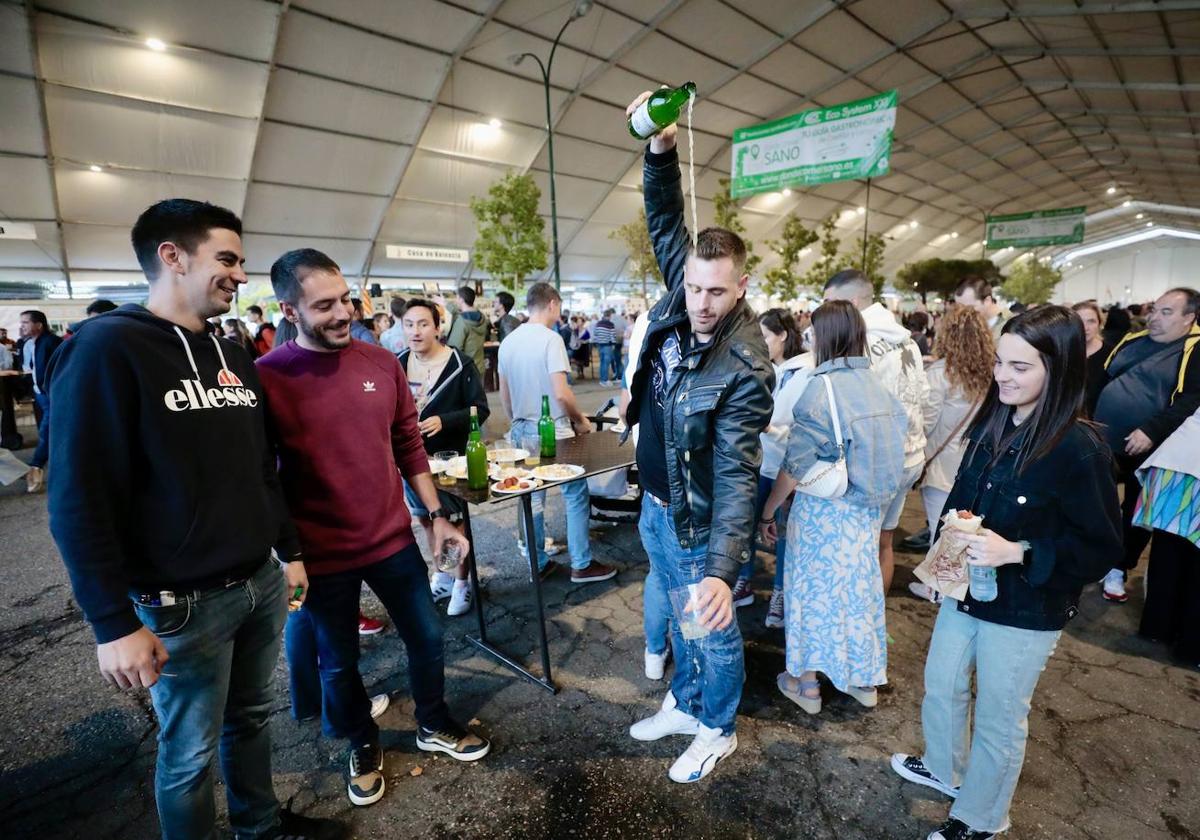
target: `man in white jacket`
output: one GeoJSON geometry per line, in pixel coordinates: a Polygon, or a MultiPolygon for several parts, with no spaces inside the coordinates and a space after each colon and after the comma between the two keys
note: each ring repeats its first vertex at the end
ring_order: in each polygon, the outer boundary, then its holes
{"type": "Polygon", "coordinates": [[[909,331],[898,323],[894,315],[880,303],[873,301],[874,290],[870,281],[859,270],[847,269],[833,275],[825,285],[824,300],[845,300],[853,302],[866,323],[868,351],[871,366],[889,392],[901,402],[909,419],[904,448],[905,476],[897,496],[884,508],[880,544],[880,563],[885,595],[890,590],[894,567],[893,536],[900,519],[908,492],[919,478],[924,462],[925,438],[923,424],[923,405],[929,395],[929,386],[923,367],[921,354],[909,331]]]}

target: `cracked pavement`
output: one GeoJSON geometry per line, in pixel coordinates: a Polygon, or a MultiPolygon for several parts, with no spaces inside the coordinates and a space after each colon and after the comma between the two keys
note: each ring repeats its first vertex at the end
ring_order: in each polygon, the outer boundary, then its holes
{"type": "MultiPolygon", "coordinates": [[[[758,564],[755,604],[739,611],[749,672],[738,719],[739,749],[704,781],[683,787],[669,782],[665,770],[689,741],[679,737],[646,744],[629,739],[627,726],[656,709],[667,686],[642,676],[641,592],[647,564],[634,525],[594,530],[594,554],[622,568],[615,581],[574,587],[561,572],[544,585],[551,659],[561,692],[554,696],[520,678],[462,639],[474,629],[474,613],[445,621],[448,701],[460,720],[478,719],[494,746],[488,758],[471,765],[416,750],[403,646],[391,631],[363,640],[362,672],[369,691],[390,691],[394,703],[382,718],[388,792],[377,806],[353,809],[345,795],[345,745],[322,738],[316,725],[290,719],[283,659],[277,669],[272,727],[276,792],[301,812],[347,819],[356,837],[513,838],[548,840],[563,838],[922,838],[945,817],[949,800],[931,790],[902,782],[887,766],[892,751],[919,751],[922,670],[936,608],[908,596],[906,588],[919,557],[898,552],[896,579],[888,601],[889,679],[876,709],[868,711],[826,686],[822,715],[810,718],[776,692],[775,676],[783,667],[783,633],[763,626],[774,560],[758,564]]],[[[151,838],[158,835],[151,783],[157,730],[146,692],[118,692],[99,680],[91,633],[82,620],[47,528],[45,496],[26,496],[22,482],[0,490],[0,563],[6,579],[0,602],[0,822],[5,837],[151,838]]],[[[1143,588],[1139,573],[1126,606],[1107,605],[1091,586],[1041,680],[1033,705],[1026,762],[1012,810],[1012,837],[1024,840],[1178,840],[1200,836],[1200,671],[1171,661],[1165,649],[1135,636],[1143,588]]],[[[473,515],[490,639],[538,672],[535,611],[525,563],[515,549],[515,504],[473,515]]],[[[561,499],[552,492],[547,509],[547,533],[565,538],[561,499]]],[[[900,527],[901,537],[924,522],[915,493],[900,527]]],[[[589,386],[579,390],[588,411],[616,393],[589,386]]],[[[384,614],[369,595],[363,601],[368,614],[384,614]]]]}

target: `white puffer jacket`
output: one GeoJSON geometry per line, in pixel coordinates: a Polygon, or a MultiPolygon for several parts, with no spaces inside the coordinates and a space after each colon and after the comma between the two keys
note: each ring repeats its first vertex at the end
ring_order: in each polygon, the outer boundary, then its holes
{"type": "Polygon", "coordinates": [[[923,406],[929,395],[929,386],[923,366],[921,354],[909,331],[897,322],[893,314],[879,302],[861,311],[867,328],[868,353],[872,369],[880,378],[886,389],[903,404],[908,421],[904,452],[904,468],[910,469],[923,463],[926,439],[924,431],[923,406]]]}

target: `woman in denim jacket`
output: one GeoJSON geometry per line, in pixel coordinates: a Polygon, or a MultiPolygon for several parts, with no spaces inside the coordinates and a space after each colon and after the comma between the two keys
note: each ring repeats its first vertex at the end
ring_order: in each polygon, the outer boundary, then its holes
{"type": "Polygon", "coordinates": [[[1023,763],[1032,693],[1067,621],[1075,615],[1082,586],[1097,580],[1123,556],[1120,514],[1109,450],[1090,423],[1083,419],[1086,371],[1083,327],[1078,315],[1062,306],[1041,305],[1006,322],[997,346],[993,383],[966,434],[966,452],[945,507],[983,516],[983,527],[968,539],[968,563],[995,568],[997,596],[989,601],[943,599],[926,662],[922,724],[925,741],[924,756],[893,755],[892,768],[902,777],[956,798],[948,819],[928,840],[986,840],[1009,827],[1008,812],[1023,763]],[[973,738],[969,730],[972,671],[977,682],[973,738]]]}
{"type": "Polygon", "coordinates": [[[812,314],[817,368],[795,406],[786,457],[760,517],[760,534],[768,543],[776,539],[775,515],[780,505],[798,485],[798,481],[817,461],[836,462],[838,453],[824,378],[829,378],[837,405],[848,473],[847,491],[840,498],[824,499],[798,491],[789,516],[784,580],[787,669],[776,681],[782,693],[811,715],[820,712],[821,700],[817,671],[825,674],[836,688],[869,708],[877,704],[876,686],[886,683],[886,633],[884,597],[878,553],[883,504],[895,496],[902,482],[907,416],[901,403],[886,391],[870,368],[866,353],[866,326],[856,307],[848,301],[828,301],[812,314]]]}

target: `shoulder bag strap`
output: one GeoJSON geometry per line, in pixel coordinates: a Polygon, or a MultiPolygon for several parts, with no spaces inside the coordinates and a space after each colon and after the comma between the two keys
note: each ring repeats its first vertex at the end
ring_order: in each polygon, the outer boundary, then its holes
{"type": "Polygon", "coordinates": [[[821,376],[826,390],[833,426],[836,443],[840,455],[844,456],[844,443],[840,423],[840,419],[837,405],[829,375],[826,374],[821,376]]]}

